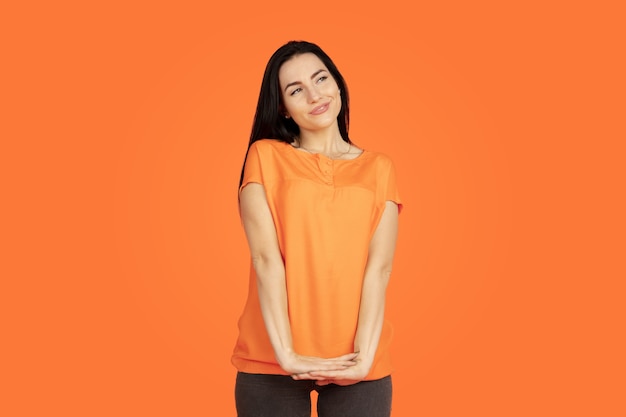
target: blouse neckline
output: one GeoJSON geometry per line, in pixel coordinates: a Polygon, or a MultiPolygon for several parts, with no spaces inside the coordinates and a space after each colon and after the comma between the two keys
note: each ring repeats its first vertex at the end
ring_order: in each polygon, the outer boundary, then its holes
{"type": "Polygon", "coordinates": [[[366,153],[370,153],[368,151],[362,148],[360,154],[359,154],[353,158],[347,159],[341,159],[343,158],[336,159],[330,158],[325,155],[321,153],[314,153],[304,150],[300,150],[289,143],[283,142],[284,144],[294,152],[309,158],[314,158],[333,161],[334,162],[349,162],[354,161],[361,160],[366,153]]]}

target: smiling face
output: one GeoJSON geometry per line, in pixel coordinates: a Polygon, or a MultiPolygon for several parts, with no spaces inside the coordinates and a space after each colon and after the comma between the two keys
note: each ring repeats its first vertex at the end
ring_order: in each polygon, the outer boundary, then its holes
{"type": "Polygon", "coordinates": [[[293,57],[282,65],[279,71],[279,81],[283,102],[285,116],[291,117],[299,127],[301,132],[313,132],[334,127],[337,128],[337,117],[341,109],[341,101],[340,92],[337,84],[326,67],[314,53],[305,53],[293,57]]]}

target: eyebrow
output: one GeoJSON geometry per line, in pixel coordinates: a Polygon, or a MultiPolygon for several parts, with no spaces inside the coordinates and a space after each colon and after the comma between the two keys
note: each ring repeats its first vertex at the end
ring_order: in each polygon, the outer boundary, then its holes
{"type": "MultiPolygon", "coordinates": [[[[290,83],[285,86],[284,91],[286,91],[289,87],[300,84],[302,83],[300,81],[297,81],[290,83]]],[[[324,69],[320,69],[313,73],[310,78],[312,79],[322,72],[327,71],[324,69]]]]}

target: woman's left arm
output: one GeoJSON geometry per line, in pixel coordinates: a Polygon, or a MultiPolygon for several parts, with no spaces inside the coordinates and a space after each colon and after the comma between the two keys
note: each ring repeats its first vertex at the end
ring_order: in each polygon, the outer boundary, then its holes
{"type": "Polygon", "coordinates": [[[393,202],[387,201],[382,217],[370,243],[367,262],[364,277],[357,330],[355,338],[355,352],[359,352],[357,360],[363,361],[367,371],[365,377],[371,368],[378,345],[384,319],[386,291],[391,274],[398,229],[398,206],[393,202]]]}
{"type": "Polygon", "coordinates": [[[344,385],[355,383],[365,378],[370,371],[378,345],[383,324],[384,316],[386,291],[392,268],[398,230],[398,205],[391,201],[387,201],[383,214],[369,245],[368,259],[365,270],[361,298],[357,329],[354,344],[354,350],[359,353],[356,359],[357,365],[345,370],[337,371],[315,372],[310,375],[328,378],[324,381],[318,381],[318,384],[333,383],[344,385]]]}

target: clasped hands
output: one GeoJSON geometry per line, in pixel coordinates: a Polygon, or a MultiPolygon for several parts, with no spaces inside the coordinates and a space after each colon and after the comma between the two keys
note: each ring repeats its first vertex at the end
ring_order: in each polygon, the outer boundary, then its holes
{"type": "Polygon", "coordinates": [[[299,355],[295,353],[288,354],[284,359],[279,362],[283,370],[289,373],[294,380],[315,380],[317,385],[327,385],[331,383],[339,385],[349,385],[354,384],[364,379],[369,372],[371,365],[371,361],[364,360],[358,351],[333,358],[323,358],[299,355]]]}

